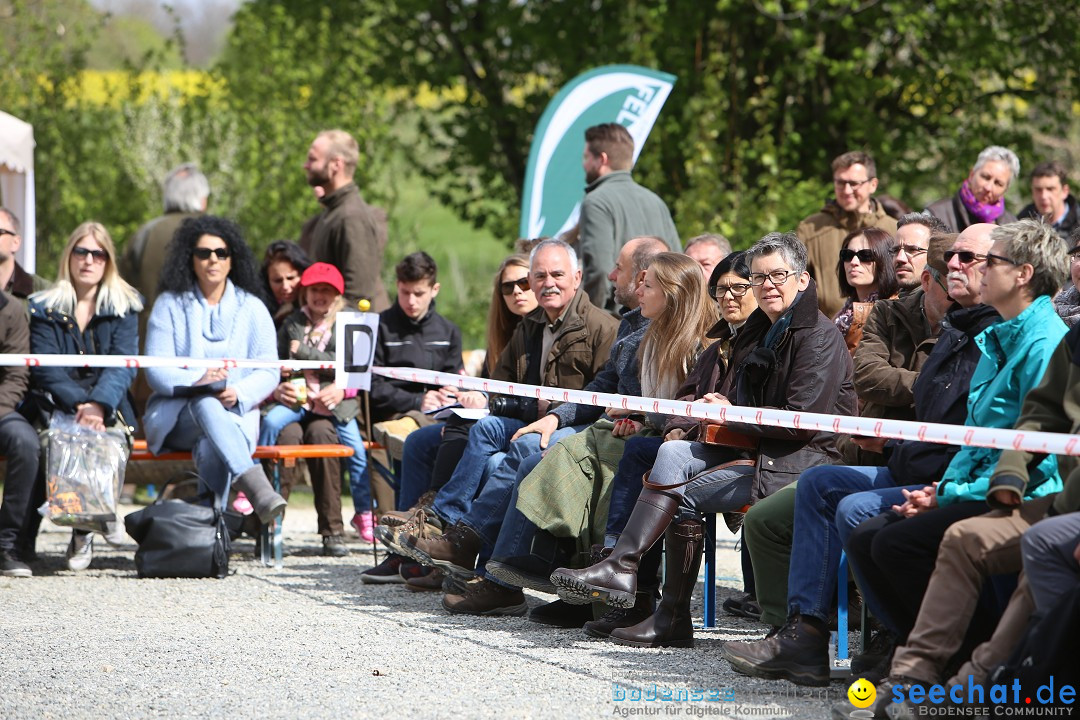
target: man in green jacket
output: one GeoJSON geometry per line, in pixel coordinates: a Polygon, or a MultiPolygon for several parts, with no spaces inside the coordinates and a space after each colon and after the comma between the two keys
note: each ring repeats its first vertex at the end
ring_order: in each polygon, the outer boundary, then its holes
{"type": "Polygon", "coordinates": [[[636,183],[630,173],[634,163],[634,141],[625,127],[615,122],[589,127],[585,132],[583,163],[587,185],[580,209],[578,251],[581,258],[582,288],[596,306],[617,314],[617,305],[607,276],[624,244],[633,238],[643,236],[654,236],[662,238],[673,252],[682,252],[678,234],[666,204],[656,194],[636,183]]]}

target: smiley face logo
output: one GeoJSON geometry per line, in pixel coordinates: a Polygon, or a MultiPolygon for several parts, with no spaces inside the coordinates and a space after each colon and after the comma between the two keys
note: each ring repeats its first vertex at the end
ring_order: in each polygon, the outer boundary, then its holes
{"type": "Polygon", "coordinates": [[[873,704],[876,698],[876,688],[872,683],[865,679],[859,679],[850,686],[848,690],[848,697],[853,706],[857,708],[866,708],[873,704]]]}

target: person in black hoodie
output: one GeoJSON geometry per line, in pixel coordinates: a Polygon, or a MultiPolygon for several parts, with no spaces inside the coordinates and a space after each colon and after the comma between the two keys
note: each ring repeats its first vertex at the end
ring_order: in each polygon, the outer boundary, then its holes
{"type": "MultiPolygon", "coordinates": [[[[397,299],[394,305],[381,313],[374,360],[375,366],[392,367],[408,367],[452,373],[463,372],[461,332],[459,328],[436,311],[435,300],[440,288],[437,278],[437,265],[427,253],[420,251],[407,256],[396,266],[397,286],[397,299]]],[[[423,412],[451,404],[456,388],[448,387],[430,389],[424,384],[373,375],[370,394],[372,422],[380,422],[396,418],[414,411],[423,412]]]]}

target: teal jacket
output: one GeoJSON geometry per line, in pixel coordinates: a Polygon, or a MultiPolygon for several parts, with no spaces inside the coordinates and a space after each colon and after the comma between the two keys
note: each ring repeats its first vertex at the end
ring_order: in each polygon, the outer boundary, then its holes
{"type": "MultiPolygon", "coordinates": [[[[1024,398],[1040,381],[1054,351],[1067,331],[1067,327],[1057,315],[1048,296],[1040,296],[1016,318],[991,325],[974,339],[983,354],[971,378],[966,425],[993,428],[1012,428],[1018,420],[1024,398]]],[[[939,505],[985,499],[991,475],[1002,451],[996,449],[966,446],[962,448],[950,463],[937,489],[939,505]]],[[[1032,470],[1026,496],[1032,499],[1061,491],[1062,485],[1055,456],[1049,454],[1032,470]]]]}

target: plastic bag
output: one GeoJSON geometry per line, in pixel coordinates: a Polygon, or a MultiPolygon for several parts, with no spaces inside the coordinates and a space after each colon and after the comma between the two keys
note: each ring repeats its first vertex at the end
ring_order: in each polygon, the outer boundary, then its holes
{"type": "Polygon", "coordinates": [[[125,433],[119,429],[109,429],[103,432],[78,425],[71,414],[54,413],[44,439],[46,454],[46,481],[47,499],[42,514],[58,525],[96,532],[107,532],[106,524],[116,520],[117,501],[123,484],[126,464],[130,449],[125,433]]]}

